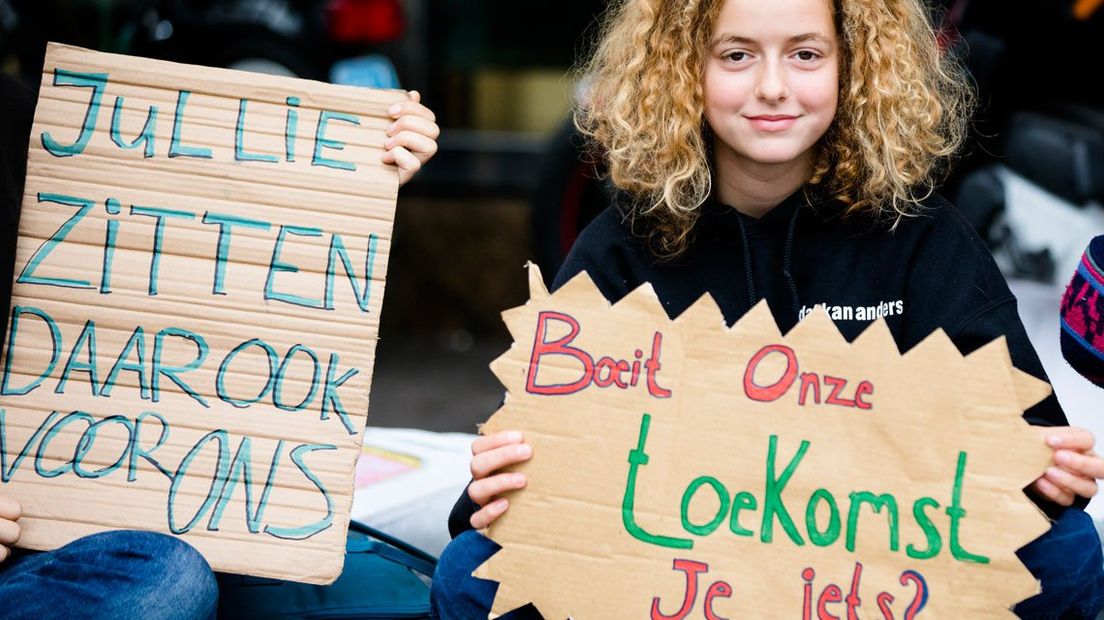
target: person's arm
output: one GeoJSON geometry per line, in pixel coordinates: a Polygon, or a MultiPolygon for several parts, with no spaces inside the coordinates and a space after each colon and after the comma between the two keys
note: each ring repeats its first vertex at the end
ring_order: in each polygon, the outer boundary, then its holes
{"type": "Polygon", "coordinates": [[[19,541],[21,530],[18,520],[21,515],[21,505],[14,499],[7,496],[0,495],[0,564],[10,556],[10,547],[19,541]]]}

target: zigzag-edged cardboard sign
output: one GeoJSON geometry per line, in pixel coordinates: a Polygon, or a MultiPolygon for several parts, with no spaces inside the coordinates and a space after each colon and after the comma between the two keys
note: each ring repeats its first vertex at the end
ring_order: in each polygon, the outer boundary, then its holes
{"type": "Polygon", "coordinates": [[[762,302],[729,329],[713,299],[705,296],[675,320],[669,320],[650,285],[642,286],[611,307],[584,273],[550,296],[535,268],[530,268],[531,301],[503,315],[516,342],[491,368],[509,390],[505,405],[485,424],[484,433],[518,428],[534,449],[531,461],[515,469],[528,475],[528,488],[510,495],[510,508],[486,533],[504,548],[477,570],[475,576],[501,582],[492,617],[532,601],[546,618],[816,618],[1013,617],[1008,608],[1037,591],[1037,584],[1013,552],[1047,530],[1047,521],[1021,491],[1050,463],[1049,449],[1021,417],[1024,410],[1049,395],[1049,386],[1013,368],[1003,338],[964,357],[940,330],[902,356],[882,319],[848,344],[825,313],[815,312],[784,336],[762,302]]]}

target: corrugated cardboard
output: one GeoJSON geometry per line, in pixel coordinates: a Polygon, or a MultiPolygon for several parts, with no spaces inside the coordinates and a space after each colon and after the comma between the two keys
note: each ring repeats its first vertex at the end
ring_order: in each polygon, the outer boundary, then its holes
{"type": "Polygon", "coordinates": [[[175,533],[200,550],[215,569],[324,584],[340,574],[361,433],[364,427],[398,182],[395,168],[379,163],[391,105],[407,95],[142,59],[50,45],[31,140],[0,399],[4,494],[16,497],[24,507],[22,547],[47,550],[102,529],[131,528],[175,533]]]}
{"type": "Polygon", "coordinates": [[[816,311],[783,336],[763,302],[728,329],[715,302],[707,296],[671,321],[648,284],[611,307],[584,273],[549,296],[536,269],[530,268],[532,300],[503,314],[515,344],[491,366],[509,391],[506,403],[487,423],[484,433],[517,428],[533,448],[533,459],[515,469],[528,475],[527,488],[509,495],[510,508],[487,532],[503,548],[474,574],[501,582],[494,606],[495,616],[532,601],[546,618],[898,618],[1011,617],[1010,606],[1037,591],[1037,584],[1013,552],[1046,530],[1046,520],[1021,491],[1050,464],[1051,452],[1021,417],[1024,410],[1050,393],[1047,385],[1013,368],[1003,338],[964,358],[941,330],[902,356],[883,320],[879,320],[848,344],[825,313],[816,311]]]}

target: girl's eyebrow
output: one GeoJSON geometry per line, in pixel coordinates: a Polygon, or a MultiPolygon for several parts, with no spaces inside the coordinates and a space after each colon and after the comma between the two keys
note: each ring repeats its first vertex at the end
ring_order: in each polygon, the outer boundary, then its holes
{"type": "MultiPolygon", "coordinates": [[[[811,32],[792,36],[788,41],[789,44],[811,41],[818,42],[827,46],[831,46],[831,39],[828,37],[818,32],[811,32]]],[[[751,38],[730,33],[723,33],[714,39],[712,46],[731,43],[738,44],[756,44],[757,42],[751,38]]]]}

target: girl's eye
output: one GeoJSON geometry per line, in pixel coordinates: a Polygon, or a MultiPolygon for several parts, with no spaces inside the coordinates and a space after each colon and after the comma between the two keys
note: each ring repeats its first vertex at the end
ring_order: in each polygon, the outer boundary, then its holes
{"type": "Polygon", "coordinates": [[[795,53],[799,60],[808,62],[815,60],[819,58],[819,54],[812,50],[802,50],[795,53]]]}
{"type": "Polygon", "coordinates": [[[742,62],[746,60],[749,56],[748,52],[738,51],[734,51],[726,54],[725,57],[728,60],[735,62],[742,62]]]}

